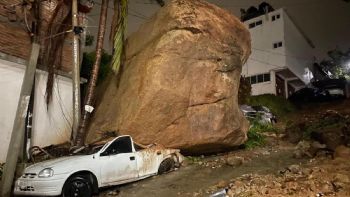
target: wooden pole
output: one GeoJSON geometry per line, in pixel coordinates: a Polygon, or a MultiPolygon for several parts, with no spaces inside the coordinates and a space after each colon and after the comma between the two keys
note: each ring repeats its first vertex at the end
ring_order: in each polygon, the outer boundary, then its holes
{"type": "Polygon", "coordinates": [[[26,68],[20,94],[15,120],[14,119],[13,129],[11,134],[11,138],[9,146],[3,173],[1,185],[0,184],[1,197],[9,197],[11,194],[12,185],[14,178],[16,168],[19,155],[23,144],[25,124],[26,114],[27,116],[27,110],[32,90],[36,68],[40,50],[40,45],[34,42],[33,41],[32,46],[30,59],[26,68]]]}

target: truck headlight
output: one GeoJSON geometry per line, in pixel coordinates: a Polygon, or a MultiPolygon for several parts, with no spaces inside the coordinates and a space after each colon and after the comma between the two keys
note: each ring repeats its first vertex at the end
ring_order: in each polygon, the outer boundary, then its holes
{"type": "Polygon", "coordinates": [[[42,178],[46,178],[51,177],[53,176],[54,172],[51,168],[45,168],[47,169],[43,169],[43,170],[39,172],[38,177],[42,178]]]}

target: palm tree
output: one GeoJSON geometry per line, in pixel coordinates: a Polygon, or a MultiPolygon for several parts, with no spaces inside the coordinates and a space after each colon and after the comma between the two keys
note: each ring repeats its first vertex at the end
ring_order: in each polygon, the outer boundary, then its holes
{"type": "Polygon", "coordinates": [[[111,31],[111,35],[110,38],[113,39],[113,48],[114,52],[113,53],[112,65],[112,69],[117,75],[119,72],[122,61],[122,57],[124,49],[125,35],[125,33],[127,22],[128,0],[115,0],[114,3],[114,15],[112,23],[111,31]]]}

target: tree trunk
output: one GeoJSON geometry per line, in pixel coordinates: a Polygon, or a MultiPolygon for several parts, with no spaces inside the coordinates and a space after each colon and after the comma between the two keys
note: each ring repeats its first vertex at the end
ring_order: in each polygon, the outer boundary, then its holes
{"type": "Polygon", "coordinates": [[[97,36],[96,53],[96,58],[92,69],[92,73],[89,82],[88,87],[87,94],[85,98],[85,103],[81,121],[80,124],[77,134],[77,135],[73,143],[75,147],[80,147],[84,145],[86,134],[87,136],[87,128],[92,110],[93,110],[94,98],[94,94],[97,80],[99,71],[101,57],[102,55],[103,45],[106,27],[107,12],[108,6],[108,0],[102,0],[100,17],[98,37],[97,36]]]}

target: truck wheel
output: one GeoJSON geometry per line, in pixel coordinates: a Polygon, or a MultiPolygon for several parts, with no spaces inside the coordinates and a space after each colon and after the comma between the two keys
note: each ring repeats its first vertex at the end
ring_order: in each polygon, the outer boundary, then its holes
{"type": "Polygon", "coordinates": [[[175,161],[171,158],[166,158],[168,159],[163,160],[159,166],[158,173],[158,174],[162,174],[167,172],[173,169],[175,165],[175,161]]]}
{"type": "Polygon", "coordinates": [[[64,185],[62,192],[62,197],[91,197],[92,195],[92,188],[91,184],[89,180],[82,176],[75,176],[70,178],[69,178],[64,185]]]}

